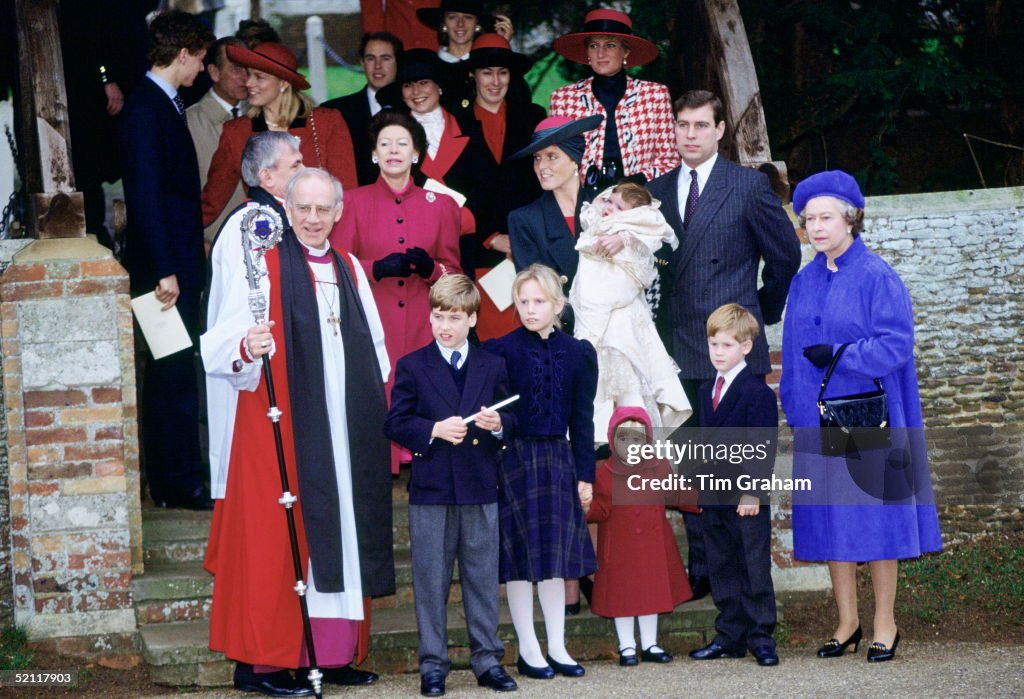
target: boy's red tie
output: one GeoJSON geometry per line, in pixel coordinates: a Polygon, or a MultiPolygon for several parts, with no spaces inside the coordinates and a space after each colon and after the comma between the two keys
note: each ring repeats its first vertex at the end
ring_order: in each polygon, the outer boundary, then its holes
{"type": "Polygon", "coordinates": [[[716,381],[712,402],[713,410],[717,411],[717,408],[720,402],[721,395],[725,380],[724,376],[719,375],[716,381]]]}

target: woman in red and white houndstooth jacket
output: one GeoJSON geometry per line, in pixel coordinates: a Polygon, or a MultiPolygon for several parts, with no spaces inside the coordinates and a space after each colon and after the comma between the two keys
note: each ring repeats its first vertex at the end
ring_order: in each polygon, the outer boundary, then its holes
{"type": "Polygon", "coordinates": [[[626,176],[641,176],[648,181],[679,166],[680,158],[674,141],[673,116],[669,91],[664,85],[627,76],[625,69],[628,65],[645,65],[658,57],[658,49],[653,43],[632,33],[632,21],[626,13],[608,9],[596,9],[586,15],[583,31],[566,35],[555,40],[553,47],[556,52],[572,61],[589,65],[595,75],[559,89],[552,94],[549,113],[577,119],[597,114],[605,118],[600,127],[589,132],[582,164],[587,189],[598,191],[626,176]],[[614,119],[606,119],[609,113],[614,114],[614,119]]]}

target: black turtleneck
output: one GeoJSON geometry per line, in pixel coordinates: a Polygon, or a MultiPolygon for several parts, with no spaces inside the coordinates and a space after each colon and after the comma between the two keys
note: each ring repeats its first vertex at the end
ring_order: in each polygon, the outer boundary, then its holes
{"type": "Polygon", "coordinates": [[[621,154],[615,118],[615,109],[625,93],[627,77],[625,70],[620,70],[617,74],[610,76],[595,75],[592,85],[594,95],[604,108],[606,112],[606,128],[603,155],[605,159],[612,158],[620,158],[621,154]]]}

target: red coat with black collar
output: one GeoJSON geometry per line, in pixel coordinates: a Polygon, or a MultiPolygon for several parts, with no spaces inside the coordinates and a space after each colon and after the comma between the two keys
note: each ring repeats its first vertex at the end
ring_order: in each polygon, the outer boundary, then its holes
{"type": "MultiPolygon", "coordinates": [[[[680,164],[680,157],[675,143],[672,104],[668,88],[662,84],[627,77],[626,92],[615,109],[615,121],[621,147],[624,175],[642,174],[648,180],[666,173],[680,164]]],[[[576,119],[598,114],[604,117],[607,113],[594,94],[591,77],[557,89],[551,96],[549,115],[561,115],[576,119]]],[[[603,121],[600,126],[585,134],[586,146],[580,172],[584,172],[592,165],[602,166],[606,125],[603,121]]]]}

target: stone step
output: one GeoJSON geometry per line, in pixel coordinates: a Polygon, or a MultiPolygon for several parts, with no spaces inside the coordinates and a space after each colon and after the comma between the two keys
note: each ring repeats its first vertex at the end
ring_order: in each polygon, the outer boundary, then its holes
{"type": "Polygon", "coordinates": [[[170,623],[208,619],[214,578],[204,570],[201,563],[193,561],[155,563],[147,564],[144,575],[138,576],[132,581],[137,624],[170,623]]]}
{"type": "Polygon", "coordinates": [[[223,655],[209,650],[209,624],[207,620],[162,624],[151,624],[140,627],[142,656],[147,665],[151,682],[171,686],[222,686],[231,684],[234,664],[226,660],[223,655]]]}
{"type": "Polygon", "coordinates": [[[205,555],[212,513],[158,508],[143,508],[143,558],[145,565],[178,562],[201,562],[205,555]]]}
{"type": "MultiPolygon", "coordinates": [[[[140,629],[143,656],[148,665],[151,679],[158,684],[174,686],[223,686],[231,683],[232,664],[221,655],[208,650],[208,620],[190,622],[146,625],[140,629]]],[[[406,608],[376,610],[373,615],[370,656],[362,668],[384,673],[416,672],[418,667],[418,638],[414,611],[406,608]]],[[[659,644],[673,654],[681,654],[705,644],[714,636],[714,620],[717,613],[709,598],[685,604],[671,614],[662,615],[659,620],[659,644]]],[[[580,661],[615,658],[617,645],[613,622],[593,615],[585,608],[579,616],[566,618],[566,643],[571,654],[580,661]]],[[[462,606],[453,604],[448,607],[450,654],[455,668],[469,668],[468,636],[462,606]]],[[[503,603],[500,616],[499,635],[506,645],[506,662],[518,655],[515,633],[506,607],[503,603]]],[[[535,614],[538,635],[543,639],[544,631],[540,610],[536,607],[535,614]]]]}

